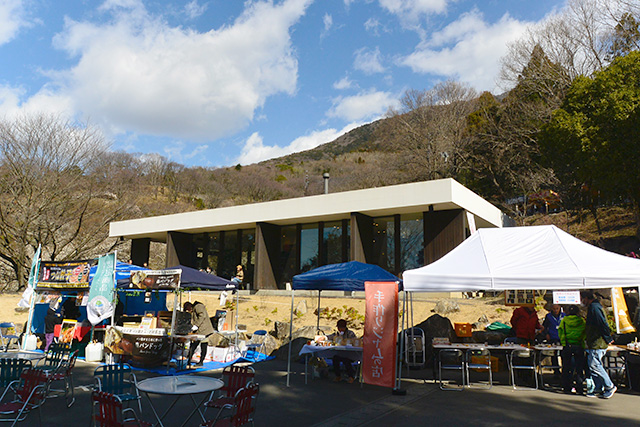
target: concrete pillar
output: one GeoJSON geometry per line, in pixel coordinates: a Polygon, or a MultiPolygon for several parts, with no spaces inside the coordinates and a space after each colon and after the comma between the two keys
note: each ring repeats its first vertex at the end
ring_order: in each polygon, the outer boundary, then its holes
{"type": "Polygon", "coordinates": [[[350,261],[357,261],[365,263],[373,259],[373,218],[363,214],[355,212],[356,213],[351,213],[351,237],[350,248],[351,252],[350,257],[350,261]]]}
{"type": "Polygon", "coordinates": [[[195,257],[193,245],[193,235],[174,231],[167,232],[166,256],[165,267],[173,267],[179,265],[183,265],[194,268],[194,259],[195,257]]]}

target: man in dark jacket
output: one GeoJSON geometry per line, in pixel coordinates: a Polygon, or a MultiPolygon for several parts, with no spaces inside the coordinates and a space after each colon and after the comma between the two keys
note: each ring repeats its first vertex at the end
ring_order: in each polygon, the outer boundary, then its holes
{"type": "Polygon", "coordinates": [[[586,397],[595,397],[595,392],[602,393],[601,397],[606,399],[611,398],[617,389],[608,375],[602,363],[602,359],[606,353],[608,345],[612,343],[611,330],[608,324],[603,308],[591,290],[581,291],[581,303],[588,308],[585,327],[587,363],[591,376],[595,384],[595,389],[594,393],[588,393],[586,397]]]}
{"type": "MultiPolygon", "coordinates": [[[[196,366],[202,366],[206,356],[209,345],[216,346],[219,340],[219,339],[212,325],[205,305],[200,302],[196,301],[193,303],[189,302],[185,302],[183,306],[184,311],[191,313],[191,322],[193,326],[193,331],[205,336],[205,339],[200,342],[200,359],[196,366]]],[[[190,348],[188,360],[190,361],[197,347],[195,341],[190,348]]]]}

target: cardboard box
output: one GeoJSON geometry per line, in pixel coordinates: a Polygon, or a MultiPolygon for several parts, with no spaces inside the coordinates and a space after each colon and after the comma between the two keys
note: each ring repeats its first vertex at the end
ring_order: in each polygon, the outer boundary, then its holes
{"type": "Polygon", "coordinates": [[[456,336],[461,337],[471,337],[472,335],[472,325],[469,323],[455,323],[454,326],[456,336]]]}

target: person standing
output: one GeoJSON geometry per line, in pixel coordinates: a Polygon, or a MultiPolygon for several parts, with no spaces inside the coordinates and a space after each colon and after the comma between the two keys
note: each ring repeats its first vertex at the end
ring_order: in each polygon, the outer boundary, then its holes
{"type": "Polygon", "coordinates": [[[543,329],[539,322],[537,313],[534,307],[522,306],[514,310],[510,322],[515,333],[517,343],[526,345],[533,343],[537,334],[543,329]]]}
{"type": "Polygon", "coordinates": [[[45,344],[44,351],[47,352],[54,339],[55,327],[63,322],[62,313],[58,311],[60,304],[61,298],[58,298],[50,303],[44,320],[45,326],[45,338],[46,342],[45,344]]]}
{"type": "Polygon", "coordinates": [[[592,290],[583,290],[581,293],[581,301],[583,305],[587,307],[587,313],[585,329],[587,365],[595,385],[595,389],[593,393],[587,393],[587,397],[595,397],[597,393],[602,393],[601,397],[606,399],[611,398],[618,389],[611,380],[602,363],[602,359],[606,353],[608,345],[612,343],[611,331],[601,304],[596,298],[592,290]]]}
{"type": "MultiPolygon", "coordinates": [[[[200,302],[196,301],[193,303],[189,302],[185,302],[183,306],[184,311],[191,314],[192,331],[205,336],[204,340],[200,341],[200,359],[196,364],[196,366],[202,366],[207,354],[208,346],[210,344],[215,346],[217,343],[215,331],[212,325],[205,305],[200,302]]],[[[188,358],[189,363],[194,355],[197,346],[195,342],[190,347],[188,358]]]]}
{"type": "Polygon", "coordinates": [[[581,317],[579,308],[575,304],[568,307],[568,315],[561,320],[558,330],[560,342],[563,347],[561,352],[562,366],[562,383],[563,391],[568,394],[570,393],[573,385],[573,379],[575,374],[575,389],[578,394],[583,394],[584,367],[585,357],[584,347],[585,339],[585,320],[581,317]]]}

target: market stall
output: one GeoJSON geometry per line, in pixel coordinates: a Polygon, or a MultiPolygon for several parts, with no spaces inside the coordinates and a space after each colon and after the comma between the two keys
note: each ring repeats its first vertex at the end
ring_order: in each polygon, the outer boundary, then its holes
{"type": "MultiPolygon", "coordinates": [[[[318,290],[318,307],[320,307],[321,292],[324,290],[343,291],[365,291],[365,282],[381,282],[400,283],[400,280],[394,275],[378,266],[354,261],[349,262],[322,266],[304,273],[294,276],[292,281],[291,310],[291,315],[289,337],[289,347],[287,377],[287,386],[289,386],[289,382],[291,358],[291,343],[293,319],[294,295],[296,290],[318,290]]],[[[318,310],[318,318],[317,322],[319,327],[319,322],[320,310],[318,310]]]]}
{"type": "MultiPolygon", "coordinates": [[[[585,289],[619,288],[640,287],[640,260],[603,250],[578,239],[552,225],[545,226],[513,227],[497,229],[480,229],[442,258],[427,266],[403,272],[404,288],[409,299],[414,292],[457,292],[498,290],[507,292],[506,304],[512,299],[515,306],[520,296],[524,297],[521,304],[528,305],[527,291],[550,290],[565,294],[585,289]]],[[[404,315],[403,324],[410,327],[408,318],[404,315]]],[[[614,310],[617,321],[619,310],[614,310]]]]}
{"type": "Polygon", "coordinates": [[[166,295],[170,292],[175,293],[173,309],[168,312],[165,307],[160,310],[145,310],[137,316],[124,316],[123,321],[108,329],[105,344],[106,351],[111,354],[118,355],[135,366],[147,368],[160,366],[166,363],[167,371],[173,363],[177,370],[185,368],[188,363],[184,350],[191,342],[198,342],[205,337],[191,333],[190,313],[178,310],[184,292],[195,289],[210,290],[234,290],[235,286],[232,282],[185,266],[178,266],[164,270],[135,272],[127,279],[118,281],[118,294],[122,296],[122,304],[127,304],[128,295],[139,294],[145,295],[145,300],[157,299],[166,301],[166,295]]]}

